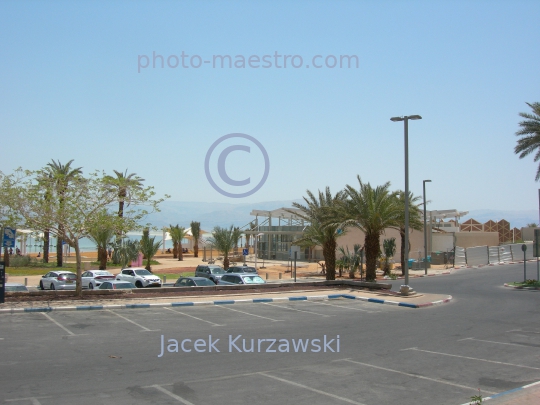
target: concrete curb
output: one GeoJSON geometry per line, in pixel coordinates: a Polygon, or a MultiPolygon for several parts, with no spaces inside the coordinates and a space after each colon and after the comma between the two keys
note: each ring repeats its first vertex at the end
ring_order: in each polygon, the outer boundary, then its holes
{"type": "Polygon", "coordinates": [[[389,300],[385,300],[373,298],[361,297],[357,297],[352,295],[344,294],[341,297],[349,299],[356,299],[375,303],[401,306],[411,308],[422,308],[441,304],[446,303],[452,300],[452,296],[448,296],[448,298],[441,300],[419,304],[413,304],[405,302],[401,302],[389,300]]]}
{"type": "Polygon", "coordinates": [[[349,299],[355,299],[374,303],[396,305],[411,308],[421,308],[449,302],[452,298],[450,295],[447,299],[428,303],[416,304],[364,297],[359,297],[347,294],[329,294],[331,295],[307,296],[301,296],[270,298],[261,298],[228,300],[204,301],[169,302],[165,303],[129,304],[105,305],[91,305],[75,306],[53,307],[11,308],[0,309],[0,314],[7,314],[36,312],[81,311],[123,309],[134,309],[164,307],[205,306],[212,305],[228,305],[240,303],[262,303],[275,302],[298,301],[318,301],[344,298],[349,299]]]}
{"type": "Polygon", "coordinates": [[[520,286],[509,285],[508,283],[505,283],[504,286],[505,287],[516,289],[531,290],[540,290],[540,287],[536,287],[520,286]]]}
{"type": "MultiPolygon", "coordinates": [[[[508,404],[510,404],[512,399],[512,395],[511,394],[530,388],[536,386],[540,383],[540,381],[539,381],[520,387],[516,388],[506,391],[487,397],[483,398],[484,401],[486,401],[502,397],[508,395],[509,395],[508,400],[508,404]]],[[[461,405],[469,405],[471,404],[470,400],[469,402],[461,405]]]]}

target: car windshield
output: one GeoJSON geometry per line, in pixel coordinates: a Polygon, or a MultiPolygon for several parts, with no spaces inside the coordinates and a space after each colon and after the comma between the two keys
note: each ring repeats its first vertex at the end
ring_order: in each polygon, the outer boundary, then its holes
{"type": "Polygon", "coordinates": [[[147,270],[135,270],[135,273],[138,275],[144,276],[145,275],[152,275],[152,273],[151,273],[147,270]]]}
{"type": "Polygon", "coordinates": [[[243,277],[244,283],[248,284],[255,283],[264,283],[264,281],[261,277],[257,276],[246,276],[248,277],[243,277]]]}
{"type": "Polygon", "coordinates": [[[244,272],[249,273],[256,273],[256,270],[254,268],[248,267],[244,267],[243,270],[244,272]]]}
{"type": "Polygon", "coordinates": [[[196,285],[201,286],[215,286],[215,283],[212,281],[208,279],[204,279],[202,280],[197,280],[195,281],[196,285]]]}
{"type": "Polygon", "coordinates": [[[5,287],[5,291],[8,292],[12,292],[23,291],[25,292],[29,290],[24,286],[22,285],[18,286],[14,286],[6,285],[5,287]]]}
{"type": "Polygon", "coordinates": [[[212,274],[223,274],[226,272],[223,269],[219,268],[212,268],[211,271],[212,274]]]}

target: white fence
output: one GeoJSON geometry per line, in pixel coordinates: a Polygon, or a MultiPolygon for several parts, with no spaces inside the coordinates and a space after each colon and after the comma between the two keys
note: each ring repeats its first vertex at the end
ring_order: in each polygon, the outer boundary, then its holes
{"type": "MultiPolygon", "coordinates": [[[[522,250],[522,244],[507,244],[509,245],[493,246],[491,247],[485,246],[465,248],[455,247],[454,266],[460,266],[467,265],[472,266],[513,262],[516,261],[522,261],[524,258],[524,253],[522,250]]],[[[525,260],[529,260],[534,259],[533,252],[533,243],[524,243],[527,247],[525,254],[525,260]]]]}

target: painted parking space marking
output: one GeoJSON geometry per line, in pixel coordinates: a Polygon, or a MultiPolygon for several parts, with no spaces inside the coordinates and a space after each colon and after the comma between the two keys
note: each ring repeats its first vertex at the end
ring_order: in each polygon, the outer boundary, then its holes
{"type": "Polygon", "coordinates": [[[210,321],[205,320],[194,316],[177,310],[166,307],[164,307],[164,309],[175,312],[176,313],[187,316],[188,317],[204,322],[211,324],[213,326],[226,326],[214,323],[210,321]]]}
{"type": "Polygon", "coordinates": [[[301,384],[284,379],[262,372],[256,373],[258,374],[275,380],[307,390],[329,397],[345,402],[352,404],[359,405],[365,405],[365,404],[342,397],[323,391],[301,384]]]}
{"type": "Polygon", "coordinates": [[[246,312],[234,309],[229,307],[223,306],[217,306],[217,308],[221,308],[232,311],[242,313],[248,315],[265,319],[275,322],[284,321],[282,320],[278,320],[271,318],[259,315],[253,314],[246,312]]]}
{"type": "Polygon", "coordinates": [[[155,330],[151,330],[129,319],[111,310],[106,310],[106,311],[116,315],[121,318],[143,329],[143,331],[148,332],[153,332],[161,330],[159,329],[155,330]]]}
{"type": "Polygon", "coordinates": [[[540,332],[536,331],[528,331],[521,329],[514,329],[512,330],[506,331],[507,333],[514,332],[528,333],[533,334],[540,334],[540,332]]]}
{"type": "Polygon", "coordinates": [[[67,332],[69,336],[81,336],[83,335],[78,335],[72,332],[57,321],[51,317],[47,313],[41,312],[41,314],[66,332],[67,332]]]}
{"type": "Polygon", "coordinates": [[[38,398],[41,399],[51,398],[49,397],[29,397],[25,398],[7,399],[5,399],[5,402],[25,401],[29,401],[33,404],[31,405],[41,405],[41,404],[38,399],[38,398]]]}
{"type": "Polygon", "coordinates": [[[289,310],[306,313],[312,314],[324,317],[328,317],[333,316],[335,315],[330,315],[322,314],[314,312],[292,308],[280,305],[267,303],[262,303],[262,305],[266,305],[276,307],[283,309],[289,310]]]}
{"type": "MultiPolygon", "coordinates": [[[[440,383],[465,389],[475,391],[479,389],[476,387],[471,387],[459,384],[454,383],[440,379],[427,377],[416,374],[413,374],[397,370],[387,368],[373,365],[361,362],[355,361],[351,359],[343,359],[334,361],[343,361],[368,367],[399,374],[404,375],[411,377],[440,383]]],[[[496,394],[495,392],[489,391],[484,389],[483,391],[490,394],[496,394]]]]}
{"type": "Polygon", "coordinates": [[[182,403],[186,405],[194,405],[194,404],[175,394],[166,389],[159,385],[152,385],[151,387],[156,389],[157,390],[182,403]]]}
{"type": "Polygon", "coordinates": [[[365,312],[368,313],[378,313],[382,311],[373,311],[360,308],[356,308],[347,306],[333,304],[320,302],[312,302],[319,305],[333,306],[334,307],[347,309],[365,312]]]}
{"type": "Polygon", "coordinates": [[[424,350],[413,347],[414,348],[401,349],[401,351],[417,351],[427,353],[440,355],[465,359],[472,360],[480,361],[497,364],[510,366],[535,370],[540,370],[540,368],[522,365],[491,360],[477,358],[452,354],[439,352],[424,350]]]}
{"type": "Polygon", "coordinates": [[[530,348],[530,346],[522,344],[513,343],[501,342],[485,340],[480,339],[476,339],[472,337],[468,338],[460,339],[457,341],[474,341],[490,343],[495,344],[508,345],[512,346],[525,347],[530,348]]]}

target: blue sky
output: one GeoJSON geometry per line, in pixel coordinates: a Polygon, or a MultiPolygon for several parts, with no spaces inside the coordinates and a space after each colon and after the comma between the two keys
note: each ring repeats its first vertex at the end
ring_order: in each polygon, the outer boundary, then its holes
{"type": "MultiPolygon", "coordinates": [[[[403,124],[389,121],[392,116],[419,114],[424,119],[409,123],[410,190],[421,196],[423,179],[431,179],[428,189],[429,208],[469,210],[480,209],[513,210],[537,209],[539,184],[534,181],[537,166],[532,157],[520,160],[513,152],[521,112],[530,112],[525,102],[540,101],[540,24],[540,1],[152,1],[72,2],[4,1],[0,3],[0,135],[3,150],[0,169],[7,173],[19,166],[36,170],[54,158],[64,163],[72,159],[87,172],[96,169],[136,172],[161,195],[170,194],[172,200],[239,203],[295,199],[329,185],[334,192],[348,184],[357,185],[356,175],[375,186],[390,180],[392,189],[404,189],[403,124]],[[243,199],[221,196],[207,181],[204,164],[207,151],[218,138],[231,133],[245,133],[257,139],[267,151],[270,163],[267,180],[257,192],[243,199]],[[203,61],[221,55],[300,55],[304,63],[300,68],[215,68],[205,63],[199,68],[162,67],[138,69],[140,55],[153,55],[199,55],[203,61]],[[351,68],[306,68],[315,56],[357,55],[359,64],[351,68]]],[[[264,158],[252,144],[250,153],[234,150],[225,161],[226,173],[234,180],[250,179],[255,185],[264,173],[264,158]]],[[[209,160],[213,179],[217,176],[217,154],[209,160]]]]}

